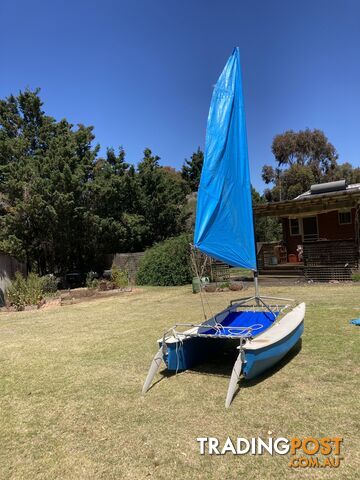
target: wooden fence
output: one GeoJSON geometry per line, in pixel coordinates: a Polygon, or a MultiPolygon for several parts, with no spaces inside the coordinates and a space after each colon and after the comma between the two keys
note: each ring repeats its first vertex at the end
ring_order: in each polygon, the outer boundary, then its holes
{"type": "Polygon", "coordinates": [[[144,252],[136,252],[134,253],[119,253],[115,254],[107,255],[105,260],[106,268],[109,269],[113,266],[116,266],[128,272],[130,282],[135,283],[137,273],[139,266],[141,260],[144,255],[144,252]]]}
{"type": "Polygon", "coordinates": [[[11,281],[14,277],[16,272],[18,271],[25,275],[26,275],[26,268],[24,264],[19,262],[13,257],[5,253],[0,252],[0,306],[3,306],[5,303],[5,296],[6,290],[11,281]]]}
{"type": "Polygon", "coordinates": [[[351,280],[352,272],[359,268],[359,250],[355,241],[341,240],[343,241],[328,241],[304,242],[303,246],[304,252],[304,272],[306,280],[323,281],[337,280],[342,281],[351,280]]]}

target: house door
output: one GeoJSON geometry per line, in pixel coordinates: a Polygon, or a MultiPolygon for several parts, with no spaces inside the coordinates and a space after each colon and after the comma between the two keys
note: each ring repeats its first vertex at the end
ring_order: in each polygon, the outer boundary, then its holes
{"type": "Polygon", "coordinates": [[[318,228],[317,219],[316,215],[311,217],[305,217],[302,219],[303,225],[303,236],[304,242],[309,241],[314,241],[318,240],[319,236],[318,235],[318,228]]]}

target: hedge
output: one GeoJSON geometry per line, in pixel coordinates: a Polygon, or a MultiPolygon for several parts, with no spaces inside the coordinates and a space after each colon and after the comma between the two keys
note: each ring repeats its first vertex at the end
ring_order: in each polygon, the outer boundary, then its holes
{"type": "Polygon", "coordinates": [[[167,240],[154,246],[146,251],[144,256],[141,261],[137,275],[137,283],[140,285],[173,286],[187,284],[191,282],[192,277],[190,263],[190,236],[186,234],[181,235],[167,240]]]}

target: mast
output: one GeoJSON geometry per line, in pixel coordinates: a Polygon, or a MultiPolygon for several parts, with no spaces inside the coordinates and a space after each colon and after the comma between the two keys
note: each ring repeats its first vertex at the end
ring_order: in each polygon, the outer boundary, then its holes
{"type": "Polygon", "coordinates": [[[258,274],[258,270],[257,270],[255,271],[254,272],[254,281],[255,293],[256,301],[257,305],[259,303],[258,301],[259,295],[260,297],[259,290],[258,274]]]}
{"type": "Polygon", "coordinates": [[[254,284],[255,292],[255,300],[257,305],[259,305],[259,299],[260,295],[259,288],[259,270],[258,265],[257,244],[256,240],[255,223],[255,217],[253,212],[254,212],[253,208],[252,207],[253,223],[253,232],[254,238],[255,252],[256,270],[253,271],[254,284]]]}

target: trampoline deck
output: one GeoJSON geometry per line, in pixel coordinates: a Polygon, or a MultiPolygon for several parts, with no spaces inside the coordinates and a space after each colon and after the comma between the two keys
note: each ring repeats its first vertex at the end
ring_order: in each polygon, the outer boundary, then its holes
{"type": "Polygon", "coordinates": [[[232,311],[219,323],[215,324],[213,328],[207,326],[199,329],[199,333],[203,335],[228,336],[232,337],[241,335],[242,336],[248,336],[255,337],[271,326],[280,312],[260,311],[232,311]]]}

